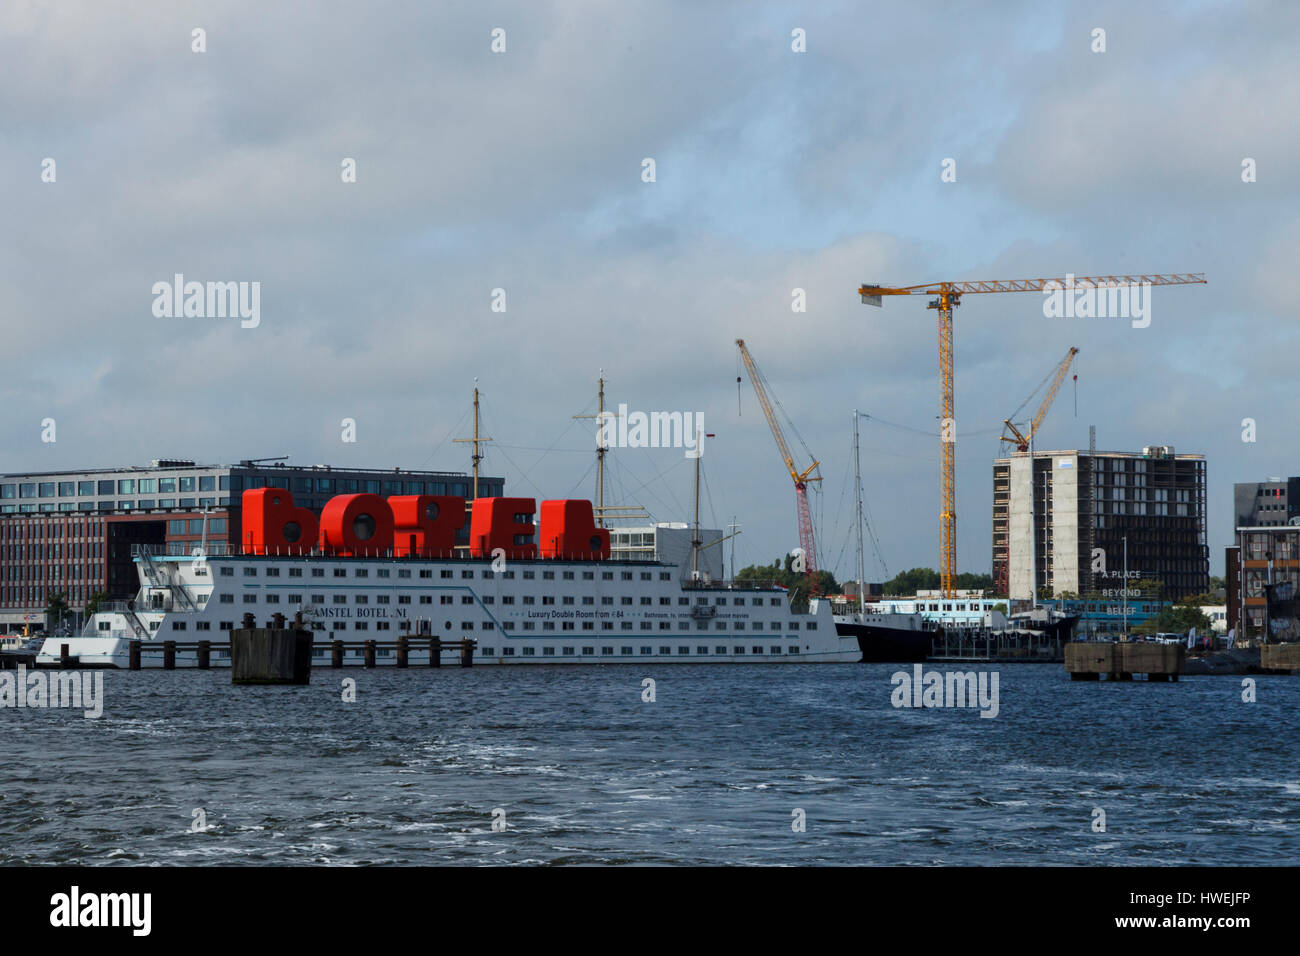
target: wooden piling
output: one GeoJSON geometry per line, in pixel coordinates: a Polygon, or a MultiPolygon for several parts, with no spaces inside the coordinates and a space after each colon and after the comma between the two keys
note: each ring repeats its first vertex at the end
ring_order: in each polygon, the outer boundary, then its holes
{"type": "Polygon", "coordinates": [[[372,639],[364,641],[364,667],[373,669],[376,665],[376,642],[372,639]]]}
{"type": "Polygon", "coordinates": [[[331,642],[331,667],[336,668],[342,668],[344,660],[344,641],[336,639],[331,642]]]}
{"type": "Polygon", "coordinates": [[[473,658],[474,652],[477,642],[472,639],[463,639],[461,643],[461,666],[467,668],[473,666],[473,658]]]}
{"type": "Polygon", "coordinates": [[[60,647],[60,666],[65,669],[72,667],[72,659],[70,652],[69,644],[63,643],[60,647]]]}
{"type": "Polygon", "coordinates": [[[174,670],[176,665],[176,642],[173,640],[164,640],[164,669],[169,670],[174,670]]]}
{"type": "Polygon", "coordinates": [[[403,634],[397,638],[396,659],[396,666],[399,668],[408,668],[408,638],[403,634]]]}
{"type": "Polygon", "coordinates": [[[230,644],[232,684],[309,684],[312,659],[312,632],[297,626],[289,628],[265,628],[247,627],[230,631],[230,644]]]}
{"type": "Polygon", "coordinates": [[[208,640],[199,640],[197,646],[196,653],[198,669],[206,670],[210,669],[210,656],[211,642],[208,640]]]}
{"type": "Polygon", "coordinates": [[[437,635],[431,635],[429,640],[430,642],[430,653],[429,666],[436,668],[441,666],[442,643],[440,639],[437,635]]]}
{"type": "Polygon", "coordinates": [[[139,671],[141,668],[141,641],[137,639],[132,639],[128,641],[128,669],[134,671],[139,671]]]}

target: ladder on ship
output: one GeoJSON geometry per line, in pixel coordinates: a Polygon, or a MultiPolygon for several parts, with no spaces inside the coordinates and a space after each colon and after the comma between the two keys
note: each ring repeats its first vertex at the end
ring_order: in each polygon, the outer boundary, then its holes
{"type": "Polygon", "coordinates": [[[176,582],[169,571],[162,570],[154,562],[150,550],[146,547],[139,550],[138,555],[145,572],[146,577],[152,586],[166,589],[173,599],[179,598],[179,603],[183,605],[185,610],[192,611],[198,611],[197,606],[188,593],[184,585],[176,582]]]}

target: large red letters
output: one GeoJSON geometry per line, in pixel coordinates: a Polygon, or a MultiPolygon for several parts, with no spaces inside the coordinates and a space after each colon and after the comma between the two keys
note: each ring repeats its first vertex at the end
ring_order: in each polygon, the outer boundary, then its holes
{"type": "Polygon", "coordinates": [[[528,559],[537,557],[537,544],[529,539],[534,537],[537,529],[531,519],[536,510],[535,498],[503,498],[479,498],[473,502],[470,533],[470,556],[475,557],[497,557],[492,553],[500,549],[506,559],[528,559]]]}
{"type": "Polygon", "coordinates": [[[301,554],[309,552],[317,543],[319,528],[317,519],[309,509],[295,507],[291,493],[285,489],[263,488],[243,492],[242,525],[245,548],[255,554],[301,554]]]}
{"type": "Polygon", "coordinates": [[[465,525],[465,499],[454,496],[413,495],[392,497],[388,501],[393,513],[393,544],[395,557],[447,557],[452,555],[455,544],[455,532],[465,525]]]}
{"type": "Polygon", "coordinates": [[[393,546],[394,513],[382,497],[372,494],[350,494],[332,497],[323,508],[320,523],[320,546],[326,553],[350,556],[369,554],[380,555],[393,546]]]}
{"type": "MultiPolygon", "coordinates": [[[[291,492],[276,487],[244,491],[242,499],[242,542],[247,554],[304,555],[317,548],[326,553],[346,556],[453,557],[456,533],[465,523],[465,498],[453,496],[396,496],[388,499],[372,494],[351,494],[332,497],[324,506],[319,522],[309,509],[295,506],[291,492]]],[[[591,502],[583,500],[553,500],[541,502],[540,523],[532,521],[537,509],[535,498],[499,498],[474,499],[470,519],[469,556],[490,559],[501,553],[508,559],[607,559],[610,554],[610,531],[595,527],[591,502]]]]}
{"type": "Polygon", "coordinates": [[[550,500],[541,502],[540,511],[541,539],[539,548],[542,558],[591,559],[608,559],[610,552],[610,532],[606,529],[596,529],[593,508],[588,500],[550,500]]]}

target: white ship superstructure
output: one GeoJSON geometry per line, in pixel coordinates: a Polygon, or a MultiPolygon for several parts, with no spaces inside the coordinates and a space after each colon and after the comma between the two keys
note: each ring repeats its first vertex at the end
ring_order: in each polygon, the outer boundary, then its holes
{"type": "MultiPolygon", "coordinates": [[[[508,561],[503,570],[490,559],[367,558],[329,556],[214,555],[204,558],[153,555],[143,547],[135,558],[141,585],[134,600],[103,607],[89,619],[81,636],[47,639],[39,662],[57,663],[63,644],[82,666],[128,667],[130,641],[140,641],[143,667],[162,665],[164,640],[183,645],[211,641],[211,665],[228,665],[228,635],[250,613],[258,626],[268,626],[276,612],[291,620],[300,611],[315,635],[314,664],[329,666],[332,640],[347,641],[346,665],[362,664],[361,641],[394,642],[404,633],[411,636],[410,665],[428,663],[428,644],[414,639],[424,632],[446,641],[476,640],[474,664],[629,663],[748,663],[857,662],[861,655],[856,638],[838,636],[828,600],[812,599],[806,612],[793,611],[783,589],[692,585],[678,565],[645,561],[537,559],[508,561]]],[[[180,646],[176,652],[177,667],[195,666],[196,650],[180,646]]],[[[395,663],[394,650],[379,646],[377,664],[395,663]]],[[[443,650],[446,663],[458,662],[459,646],[443,650]]]]}

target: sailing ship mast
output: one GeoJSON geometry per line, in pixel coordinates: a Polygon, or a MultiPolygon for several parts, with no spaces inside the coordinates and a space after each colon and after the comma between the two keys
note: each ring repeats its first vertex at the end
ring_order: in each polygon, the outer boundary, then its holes
{"type": "Polygon", "coordinates": [[[605,516],[604,493],[605,486],[604,471],[605,459],[608,449],[605,439],[606,435],[604,424],[607,414],[605,410],[605,379],[601,368],[598,380],[598,412],[594,415],[573,415],[573,419],[597,419],[597,446],[596,450],[597,460],[596,517],[597,527],[605,528],[605,516]]]}
{"type": "Polygon", "coordinates": [[[858,425],[859,413],[855,408],[853,415],[853,444],[855,463],[855,476],[857,527],[857,581],[859,601],[859,613],[865,616],[864,551],[862,530],[863,516],[862,487],[861,479],[859,433],[858,425]]]}
{"type": "Polygon", "coordinates": [[[476,377],[473,400],[474,420],[474,426],[473,437],[452,439],[454,443],[473,443],[472,464],[473,498],[478,498],[479,464],[483,457],[479,449],[480,444],[494,440],[490,438],[480,438],[480,415],[479,394],[476,377]]]}

